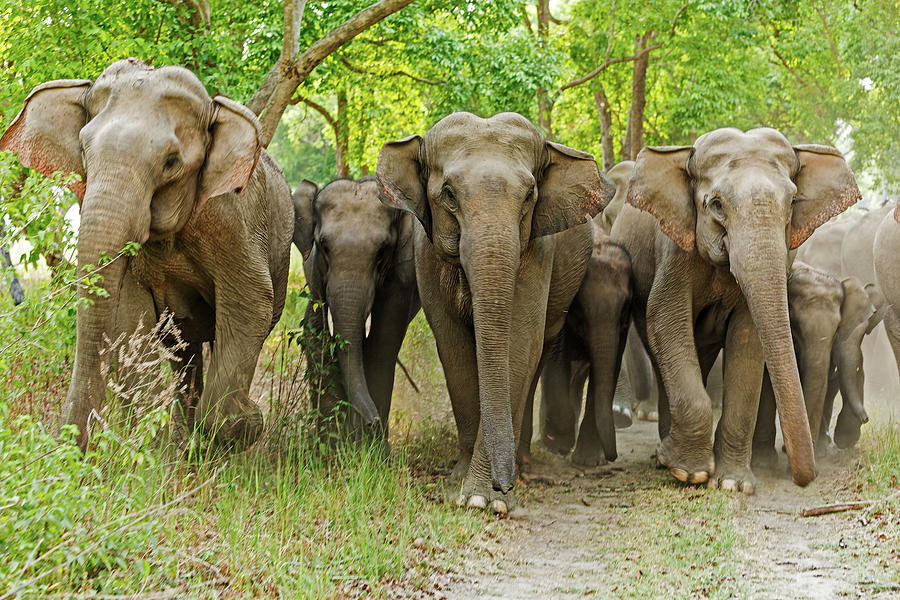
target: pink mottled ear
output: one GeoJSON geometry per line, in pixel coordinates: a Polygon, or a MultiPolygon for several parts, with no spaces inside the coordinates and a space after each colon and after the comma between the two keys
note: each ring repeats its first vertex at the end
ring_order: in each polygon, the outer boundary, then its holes
{"type": "Polygon", "coordinates": [[[840,152],[833,147],[818,145],[799,145],[794,147],[799,163],[799,169],[794,179],[798,191],[793,204],[791,249],[797,248],[813,233],[816,228],[857,202],[862,197],[852,172],[840,152]]]}
{"type": "Polygon", "coordinates": [[[615,193],[615,185],[599,171],[592,155],[554,142],[545,142],[548,161],[538,179],[538,193],[533,215],[531,233],[532,238],[554,234],[584,222],[602,211],[609,203],[615,193]]]}
{"type": "Polygon", "coordinates": [[[88,80],[57,80],[43,83],[35,88],[26,99],[23,108],[0,138],[0,149],[15,152],[21,164],[47,175],[60,171],[78,173],[82,179],[69,187],[82,199],[85,191],[85,175],[80,151],[79,134],[86,121],[86,113],[82,101],[85,93],[93,83],[88,80]]]}
{"type": "Polygon", "coordinates": [[[259,139],[260,125],[255,115],[243,105],[221,96],[216,96],[213,101],[215,105],[215,115],[210,127],[211,141],[201,175],[199,200],[200,204],[212,197],[231,192],[240,192],[246,184],[255,169],[262,147],[259,139]]]}
{"type": "Polygon", "coordinates": [[[692,251],[695,246],[696,213],[688,170],[688,163],[692,150],[692,146],[668,146],[664,147],[645,147],[639,153],[634,165],[631,178],[628,185],[627,202],[654,215],[659,221],[661,230],[685,251],[692,251]]]}
{"type": "Polygon", "coordinates": [[[424,181],[421,176],[422,166],[422,138],[416,134],[402,139],[385,143],[380,151],[376,171],[379,193],[379,200],[384,204],[410,213],[420,221],[429,240],[432,236],[431,212],[428,204],[424,181]]]}

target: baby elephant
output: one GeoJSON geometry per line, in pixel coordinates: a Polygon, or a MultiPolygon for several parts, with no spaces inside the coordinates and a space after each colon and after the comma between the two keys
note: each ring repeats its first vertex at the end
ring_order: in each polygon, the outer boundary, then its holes
{"type": "MultiPolygon", "coordinates": [[[[883,299],[875,286],[869,285],[865,289],[855,277],[839,280],[802,262],[794,262],[787,286],[792,335],[811,432],[817,454],[824,450],[828,441],[827,432],[831,419],[833,401],[839,388],[844,403],[835,430],[835,443],[844,449],[858,441],[861,425],[869,420],[863,405],[864,380],[861,345],[863,337],[881,321],[884,305],[883,299]]],[[[753,446],[753,464],[772,467],[777,461],[775,446],[775,399],[767,372],[762,389],[753,446]]]]}
{"type": "Polygon", "coordinates": [[[594,246],[585,278],[568,312],[562,334],[547,356],[542,376],[541,426],[544,445],[565,455],[576,445],[571,460],[576,464],[586,466],[601,465],[616,458],[615,419],[612,406],[629,324],[629,304],[631,297],[631,261],[626,251],[611,242],[598,217],[592,219],[594,246]],[[584,382],[590,376],[583,417],[579,428],[578,421],[581,411],[584,382]]]}
{"type": "MultiPolygon", "coordinates": [[[[331,382],[330,389],[312,390],[314,405],[326,416],[332,414],[338,401],[347,400],[366,425],[380,423],[386,428],[392,393],[396,360],[409,323],[420,308],[416,284],[412,237],[413,218],[410,214],[384,205],[379,200],[375,177],[365,177],[358,180],[335,180],[320,191],[314,183],[304,179],[293,194],[296,218],[294,242],[304,257],[304,270],[314,302],[307,305],[306,318],[319,333],[327,327],[330,334],[338,336],[347,343],[338,352],[340,382],[331,382]]],[[[305,348],[311,361],[318,357],[313,343],[305,348]]]]}

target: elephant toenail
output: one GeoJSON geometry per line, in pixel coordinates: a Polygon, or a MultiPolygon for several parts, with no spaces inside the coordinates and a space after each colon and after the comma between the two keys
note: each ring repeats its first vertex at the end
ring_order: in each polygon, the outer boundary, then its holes
{"type": "Polygon", "coordinates": [[[467,498],[465,494],[461,494],[456,498],[455,502],[456,506],[461,507],[466,506],[467,498]]]}
{"type": "Polygon", "coordinates": [[[487,498],[481,495],[472,495],[469,499],[467,504],[468,508],[481,509],[485,509],[487,506],[487,498]]]}
{"type": "Polygon", "coordinates": [[[710,489],[716,489],[719,487],[719,483],[717,479],[713,478],[708,481],[707,487],[710,489]]]}
{"type": "Polygon", "coordinates": [[[746,481],[743,485],[742,489],[743,493],[748,495],[752,495],[755,493],[755,489],[753,484],[746,481]]]}
{"type": "Polygon", "coordinates": [[[708,478],[708,474],[702,471],[692,474],[689,481],[692,484],[696,484],[705,482],[708,478]]]}
{"type": "Polygon", "coordinates": [[[721,488],[724,490],[733,491],[738,491],[738,481],[731,479],[724,479],[721,484],[721,488]]]}
{"type": "Polygon", "coordinates": [[[678,468],[673,468],[669,470],[673,477],[682,482],[686,482],[688,479],[688,471],[678,468]]]}
{"type": "Polygon", "coordinates": [[[491,508],[493,512],[499,515],[506,515],[508,511],[507,503],[502,500],[497,499],[491,502],[491,508]]]}

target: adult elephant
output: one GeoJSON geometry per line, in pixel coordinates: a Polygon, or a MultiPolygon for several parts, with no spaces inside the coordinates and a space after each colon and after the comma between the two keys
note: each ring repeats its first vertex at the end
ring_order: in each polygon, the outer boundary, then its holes
{"type": "MultiPolygon", "coordinates": [[[[874,286],[864,286],[855,278],[849,277],[842,280],[796,260],[792,266],[787,287],[792,336],[811,434],[817,455],[823,453],[827,446],[833,404],[837,391],[841,391],[843,405],[835,430],[835,441],[840,448],[850,447],[859,437],[860,427],[869,420],[863,404],[863,364],[861,346],[863,337],[881,321],[883,302],[874,286]]],[[[764,377],[753,442],[753,465],[773,466],[778,461],[775,446],[775,423],[776,403],[770,379],[767,371],[764,377]]]]}
{"type": "Polygon", "coordinates": [[[755,483],[750,466],[751,449],[764,365],[768,365],[795,483],[806,486],[816,475],[813,450],[792,342],[787,301],[788,251],[800,245],[819,225],[857,201],[860,195],[852,174],[838,150],[818,145],[792,146],[781,133],[766,127],[745,132],[727,127],[701,135],[692,147],[645,147],[638,156],[629,186],[628,201],[612,229],[612,240],[625,246],[632,258],[635,290],[632,304],[634,322],[647,345],[661,381],[658,460],[677,480],[752,493],[755,483]],[[719,351],[724,349],[724,408],[712,445],[712,404],[703,381],[719,351]]]}
{"type": "Polygon", "coordinates": [[[81,206],[78,252],[78,271],[102,264],[105,255],[114,259],[101,268],[103,294],[93,294],[83,285],[78,291],[76,356],[64,410],[64,421],[79,426],[78,444],[86,446],[90,413],[101,404],[106,385],[101,369],[101,348],[105,339],[151,326],[164,311],[170,310],[190,347],[181,353],[181,366],[187,366],[188,379],[202,390],[193,418],[216,441],[231,444],[250,444],[262,433],[263,415],[247,394],[264,339],[278,320],[284,304],[294,212],[287,183],[275,162],[260,148],[258,120],[246,108],[224,97],[211,98],[195,75],[179,66],[154,69],[133,58],[111,64],[96,81],[65,80],[46,82],[31,91],[23,109],[0,139],[0,148],[16,152],[23,164],[47,174],[57,171],[78,172],[83,180],[73,185],[81,206]],[[203,387],[201,343],[212,342],[211,361],[203,387]],[[130,241],[142,245],[133,258],[120,253],[130,241]]]}
{"type": "MultiPolygon", "coordinates": [[[[338,351],[339,380],[330,382],[331,393],[327,390],[312,390],[313,404],[325,415],[332,414],[338,402],[347,400],[365,424],[379,423],[386,428],[390,408],[396,361],[409,323],[419,310],[412,242],[413,218],[408,213],[383,205],[378,198],[378,188],[374,176],[356,180],[335,180],[319,190],[313,182],[304,180],[294,192],[293,197],[298,218],[294,235],[295,244],[304,256],[304,269],[313,301],[307,305],[306,318],[319,333],[326,329],[346,342],[338,351]]],[[[316,360],[316,353],[311,345],[306,349],[309,360],[316,360]]]]}
{"type": "Polygon", "coordinates": [[[435,336],[458,428],[461,455],[457,470],[466,472],[458,502],[504,514],[515,506],[514,488],[517,443],[527,397],[532,393],[545,343],[561,330],[567,310],[584,276],[592,245],[590,225],[585,223],[609,202],[615,187],[601,176],[591,155],[546,140],[530,122],[519,114],[503,113],[484,119],[468,113],[454,113],[437,122],[423,137],[415,136],[383,145],[377,167],[382,202],[412,213],[422,225],[415,233],[416,274],[423,308],[435,336]]]}
{"type": "Polygon", "coordinates": [[[884,296],[889,308],[885,311],[884,322],[886,333],[894,354],[898,370],[900,372],[900,263],[897,259],[900,254],[900,205],[895,207],[882,209],[885,213],[877,227],[873,245],[873,265],[876,282],[884,296]]]}

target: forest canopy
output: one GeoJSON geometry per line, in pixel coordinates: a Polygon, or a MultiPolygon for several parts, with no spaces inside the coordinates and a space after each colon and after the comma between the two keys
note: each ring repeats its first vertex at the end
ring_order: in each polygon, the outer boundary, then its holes
{"type": "MultiPolygon", "coordinates": [[[[643,144],[689,144],[700,133],[720,126],[774,126],[795,142],[833,143],[850,153],[852,166],[876,192],[876,203],[894,193],[900,180],[900,147],[895,134],[900,128],[900,34],[900,6],[892,0],[817,0],[813,2],[638,0],[482,0],[478,2],[418,0],[379,21],[330,54],[296,87],[269,147],[293,184],[304,177],[322,182],[338,176],[372,173],[382,142],[424,130],[451,111],[466,110],[485,116],[501,111],[521,112],[557,141],[592,152],[604,167],[634,156],[643,144]]],[[[28,0],[7,4],[0,14],[0,119],[6,127],[30,90],[43,81],[60,78],[94,78],[112,61],[133,56],[154,65],[179,64],[194,70],[211,92],[251,103],[283,49],[285,3],[268,0],[251,3],[233,0],[28,0]]],[[[301,52],[371,3],[351,0],[294,2],[302,14],[297,41],[301,52]]]]}

